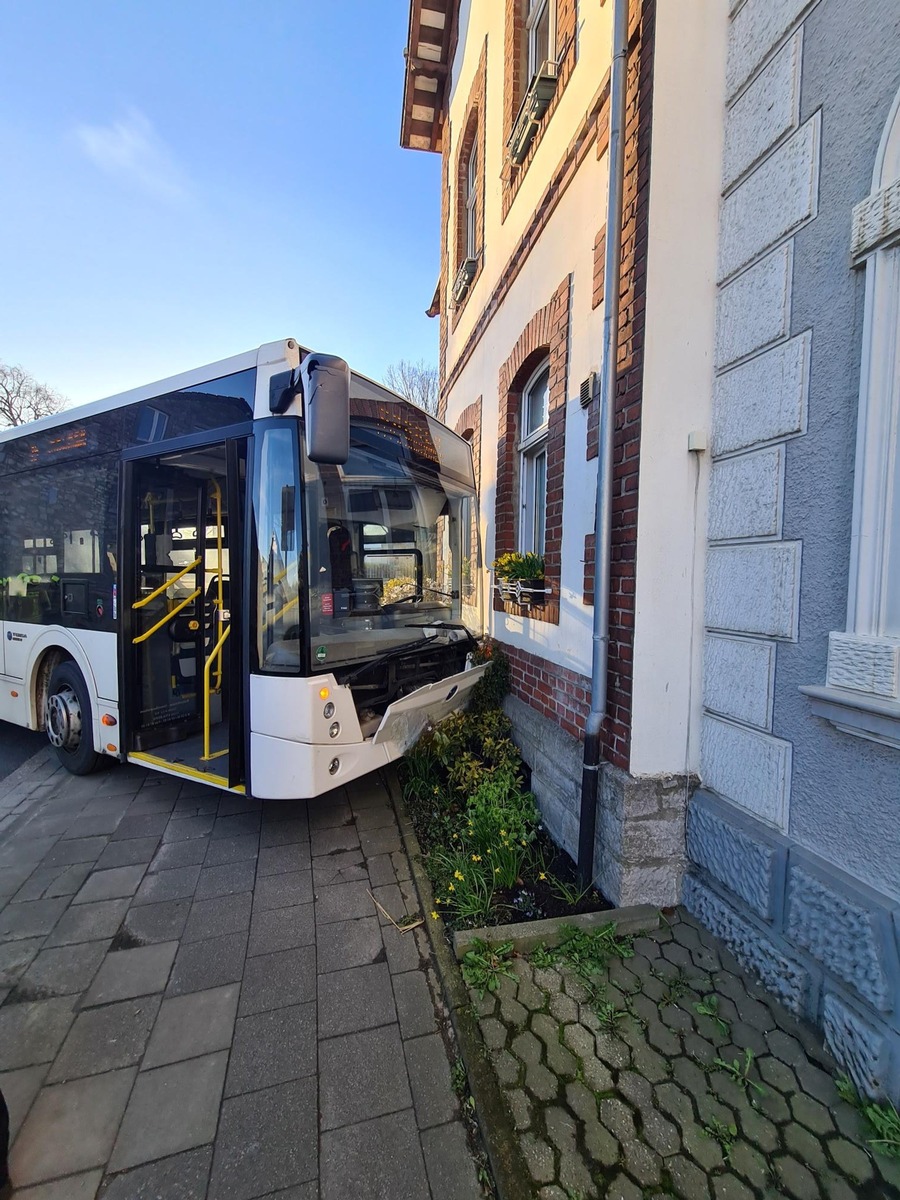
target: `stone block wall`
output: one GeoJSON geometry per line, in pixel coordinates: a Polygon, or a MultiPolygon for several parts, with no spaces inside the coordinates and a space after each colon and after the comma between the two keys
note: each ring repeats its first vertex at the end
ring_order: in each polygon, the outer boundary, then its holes
{"type": "Polygon", "coordinates": [[[900,1102],[900,904],[868,887],[707,791],[699,790],[691,800],[687,816],[687,852],[692,865],[684,882],[684,906],[727,943],[732,951],[791,1011],[823,1028],[828,1047],[863,1093],[900,1102]]]}
{"type": "MultiPolygon", "coordinates": [[[[718,283],[707,552],[701,774],[703,788],[688,805],[684,903],[793,1011],[823,1028],[829,1047],[864,1092],[900,1101],[900,889],[882,848],[895,834],[896,786],[876,771],[870,749],[823,733],[800,694],[799,686],[822,677],[832,610],[845,607],[852,490],[852,451],[841,461],[855,422],[862,298],[849,256],[849,213],[865,192],[878,137],[897,86],[895,10],[850,0],[730,0],[718,258],[718,283]],[[870,92],[847,104],[857,61],[866,63],[870,92]],[[849,155],[860,165],[859,178],[841,167],[849,155]],[[846,228],[846,241],[836,250],[836,230],[846,228]]],[[[884,686],[895,665],[870,653],[863,664],[873,684],[884,686]]],[[[833,635],[832,662],[842,659],[842,635],[833,635]]]]}
{"type": "MultiPolygon", "coordinates": [[[[695,781],[681,777],[637,778],[608,762],[603,769],[598,806],[594,856],[596,884],[614,905],[653,904],[669,907],[679,903],[684,866],[685,810],[687,797],[695,781]]],[[[581,741],[561,728],[553,712],[545,716],[515,696],[508,696],[503,706],[513,722],[513,736],[532,772],[532,784],[546,827],[559,845],[577,859],[583,750],[581,741]]]]}
{"type": "Polygon", "coordinates": [[[813,5],[803,0],[747,0],[731,6],[718,262],[719,278],[706,584],[706,627],[701,776],[709,787],[783,832],[789,829],[792,759],[791,743],[774,735],[774,683],[778,643],[798,639],[802,542],[782,536],[787,441],[805,434],[811,336],[809,330],[791,338],[791,303],[795,233],[816,219],[820,162],[821,112],[800,121],[803,21],[813,5]]]}

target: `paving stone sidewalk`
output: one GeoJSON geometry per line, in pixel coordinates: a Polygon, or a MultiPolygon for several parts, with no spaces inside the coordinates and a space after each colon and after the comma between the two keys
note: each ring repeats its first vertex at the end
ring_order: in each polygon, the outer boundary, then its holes
{"type": "Polygon", "coordinates": [[[584,984],[569,967],[538,968],[521,956],[513,961],[515,979],[503,978],[498,995],[472,993],[484,1041],[510,1109],[539,1200],[647,1200],[675,1196],[688,1200],[745,1200],[785,1197],[795,1200],[895,1200],[900,1194],[900,1161],[871,1153],[858,1111],[840,1099],[833,1080],[837,1069],[816,1035],[749,980],[723,945],[681,911],[633,942],[634,957],[612,959],[598,981],[605,985],[600,1003],[592,1003],[584,984]]]}
{"type": "Polygon", "coordinates": [[[10,1104],[13,1139],[11,1170],[18,1200],[246,1200],[259,1197],[283,1200],[474,1200],[482,1194],[451,1084],[444,1011],[434,997],[434,974],[423,929],[401,935],[375,907],[372,895],[396,918],[415,909],[413,888],[389,796],[375,776],[315,802],[262,803],[122,765],[83,779],[70,778],[45,755],[35,768],[0,786],[0,1085],[10,1104]]]}

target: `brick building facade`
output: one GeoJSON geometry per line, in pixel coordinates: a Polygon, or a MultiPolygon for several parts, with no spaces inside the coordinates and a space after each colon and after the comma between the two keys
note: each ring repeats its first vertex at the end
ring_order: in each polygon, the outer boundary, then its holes
{"type": "MultiPolygon", "coordinates": [[[[604,312],[603,254],[610,125],[610,6],[577,4],[576,0],[505,0],[504,5],[472,4],[463,15],[456,0],[412,0],[401,140],[405,146],[442,153],[441,276],[431,313],[440,319],[441,416],[454,428],[470,427],[473,404],[479,406],[478,440],[473,442],[480,482],[484,566],[506,551],[539,550],[545,561],[544,595],[521,602],[502,597],[488,568],[483,577],[489,630],[511,658],[513,691],[507,704],[548,824],[571,853],[577,842],[582,740],[590,701],[594,509],[600,405],[597,386],[604,312]],[[536,377],[546,381],[545,422],[536,432],[526,427],[528,390],[536,377]],[[539,513],[528,507],[540,487],[539,513]]],[[[657,13],[656,0],[633,0],[629,17],[619,351],[616,378],[607,719],[602,736],[606,772],[598,824],[596,875],[614,901],[637,897],[671,903],[678,898],[684,859],[684,806],[696,764],[685,760],[683,739],[675,738],[662,764],[633,761],[642,443],[654,112],[659,86],[654,78],[657,13]]],[[[692,623],[688,583],[677,598],[683,626],[692,623]]],[[[663,102],[669,104],[681,84],[677,77],[664,80],[663,102]]],[[[688,485],[678,500],[692,511],[696,497],[688,485]]],[[[645,503],[666,506],[670,500],[652,491],[645,503]]],[[[670,688],[662,679],[648,686],[664,695],[670,688]]]]}
{"type": "MultiPolygon", "coordinates": [[[[614,903],[685,901],[792,1010],[823,1027],[830,1048],[866,1094],[900,1097],[900,835],[896,786],[900,723],[900,517],[896,499],[896,432],[900,425],[896,315],[900,307],[900,19],[894,0],[705,0],[689,6],[630,0],[619,322],[614,404],[607,700],[594,870],[614,903]]],[[[452,427],[471,429],[480,481],[486,629],[505,647],[513,670],[508,710],[548,826],[567,850],[577,846],[582,740],[590,698],[600,359],[609,281],[605,278],[612,2],[576,0],[412,0],[401,142],[442,154],[441,276],[432,312],[440,318],[441,413],[452,427]],[[502,551],[534,549],[537,479],[547,594],[540,603],[514,604],[493,589],[489,565],[502,551]],[[544,425],[531,428],[535,396],[543,405],[544,425]],[[464,169],[476,144],[480,176],[464,169]]]]}

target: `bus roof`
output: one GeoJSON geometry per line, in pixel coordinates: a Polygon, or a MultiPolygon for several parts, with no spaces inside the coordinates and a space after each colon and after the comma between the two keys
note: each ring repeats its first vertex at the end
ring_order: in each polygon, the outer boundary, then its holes
{"type": "MultiPolygon", "coordinates": [[[[38,432],[63,426],[73,421],[82,421],[86,418],[184,389],[242,371],[260,366],[260,351],[278,343],[261,347],[108,397],[76,406],[44,418],[18,426],[0,430],[0,443],[12,441],[20,437],[29,437],[38,432]]],[[[381,398],[408,403],[405,398],[378,382],[356,372],[352,372],[353,378],[363,382],[382,394],[381,398]]],[[[309,353],[306,347],[300,346],[301,354],[309,353]]]]}

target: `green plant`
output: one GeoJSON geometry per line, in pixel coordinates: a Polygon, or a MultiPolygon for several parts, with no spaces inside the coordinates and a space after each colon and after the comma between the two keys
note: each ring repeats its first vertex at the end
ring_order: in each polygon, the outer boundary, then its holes
{"type": "Polygon", "coordinates": [[[451,1084],[455,1093],[458,1097],[462,1097],[468,1089],[468,1080],[465,1065],[461,1057],[457,1055],[451,1067],[451,1084]]]}
{"type": "Polygon", "coordinates": [[[869,1140],[869,1144],[879,1153],[889,1157],[900,1158],[900,1114],[891,1103],[870,1103],[864,1105],[862,1111],[864,1116],[878,1136],[869,1140]]]}
{"type": "Polygon", "coordinates": [[[525,553],[507,552],[499,556],[491,566],[498,578],[509,580],[544,579],[545,571],[544,557],[531,553],[525,553]]]}
{"type": "Polygon", "coordinates": [[[569,964],[583,980],[603,970],[611,957],[628,958],[633,957],[633,939],[629,936],[619,936],[613,923],[609,923],[594,930],[582,930],[572,926],[564,926],[561,931],[561,939],[557,951],[558,957],[569,964]]]}
{"type": "Polygon", "coordinates": [[[860,1096],[855,1086],[846,1074],[839,1074],[835,1081],[837,1092],[843,1100],[857,1109],[865,1119],[870,1128],[877,1136],[869,1140],[869,1144],[876,1152],[888,1157],[900,1158],[900,1114],[890,1102],[865,1101],[860,1096]]]}
{"type": "Polygon", "coordinates": [[[473,689],[469,706],[470,713],[479,714],[490,712],[501,713],[500,706],[510,687],[510,666],[508,658],[495,642],[485,639],[473,653],[472,658],[474,664],[489,663],[488,669],[473,689]]]}
{"type": "Polygon", "coordinates": [[[765,1094],[765,1090],[762,1086],[751,1079],[749,1073],[754,1063],[754,1055],[752,1049],[746,1048],[743,1061],[737,1058],[728,1063],[716,1056],[713,1065],[727,1072],[738,1085],[748,1092],[751,1088],[761,1095],[765,1094]]]}
{"type": "Polygon", "coordinates": [[[602,1029],[609,1033],[614,1033],[616,1030],[620,1021],[627,1015],[625,1011],[617,1008],[615,1005],[609,1002],[600,1002],[594,1005],[594,1010],[602,1029]]]}
{"type": "Polygon", "coordinates": [[[594,884],[590,883],[582,889],[577,883],[572,884],[568,883],[552,873],[547,872],[546,877],[548,885],[553,895],[570,907],[575,908],[592,889],[594,884]]]}
{"type": "Polygon", "coordinates": [[[726,1125],[717,1118],[713,1117],[708,1124],[703,1125],[703,1131],[706,1136],[718,1142],[722,1150],[724,1159],[728,1162],[738,1132],[737,1127],[734,1123],[726,1125]]]}
{"type": "Polygon", "coordinates": [[[694,1009],[698,1014],[712,1018],[715,1022],[719,1030],[723,1035],[727,1035],[730,1030],[730,1025],[720,1016],[718,1008],[718,998],[715,994],[711,994],[706,997],[694,1005],[694,1009]]]}
{"type": "Polygon", "coordinates": [[[548,949],[542,942],[530,953],[529,960],[532,965],[540,969],[547,969],[552,967],[556,960],[553,951],[548,949]]]}
{"type": "Polygon", "coordinates": [[[515,978],[509,962],[513,949],[513,941],[508,941],[493,946],[482,939],[475,939],[462,959],[462,974],[467,985],[477,990],[482,999],[487,991],[496,992],[499,988],[502,977],[515,978]]]}
{"type": "Polygon", "coordinates": [[[467,924],[485,921],[490,915],[495,887],[494,878],[490,865],[479,858],[468,854],[462,843],[457,839],[456,847],[450,849],[435,847],[426,859],[426,868],[436,886],[436,904],[446,909],[450,915],[467,924]]]}

